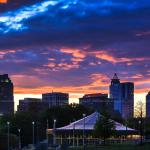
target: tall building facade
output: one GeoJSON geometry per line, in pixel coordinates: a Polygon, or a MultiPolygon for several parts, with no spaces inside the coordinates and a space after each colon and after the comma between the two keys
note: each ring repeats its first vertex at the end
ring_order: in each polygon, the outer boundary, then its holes
{"type": "Polygon", "coordinates": [[[55,106],[59,106],[68,105],[69,103],[69,94],[67,93],[53,92],[52,93],[48,93],[42,94],[42,102],[46,104],[49,108],[55,106]]]}
{"type": "Polygon", "coordinates": [[[129,118],[133,117],[134,113],[134,83],[130,82],[123,82],[125,83],[121,83],[121,91],[122,107],[122,117],[125,118],[129,118]]]}
{"type": "Polygon", "coordinates": [[[110,90],[108,91],[110,91],[109,95],[110,93],[110,98],[113,99],[114,103],[114,110],[119,113],[122,114],[122,108],[121,93],[121,87],[120,80],[117,76],[117,74],[114,74],[113,78],[112,78],[110,86],[110,90]]]}
{"type": "Polygon", "coordinates": [[[119,78],[118,78],[116,73],[115,72],[114,76],[111,81],[110,88],[110,98],[113,99],[114,103],[114,111],[118,112],[123,118],[129,118],[133,117],[134,111],[134,83],[130,82],[127,82],[121,83],[119,78]]]}
{"type": "Polygon", "coordinates": [[[146,96],[146,117],[150,117],[150,90],[146,96]]]}
{"type": "Polygon", "coordinates": [[[3,114],[13,113],[14,111],[14,103],[13,88],[13,84],[9,77],[8,78],[8,74],[3,74],[5,75],[0,75],[0,113],[3,114]]]}
{"type": "Polygon", "coordinates": [[[108,98],[108,94],[94,93],[96,94],[87,94],[85,95],[81,98],[79,98],[79,104],[86,106],[92,107],[95,111],[98,111],[102,113],[106,111],[110,113],[112,113],[113,109],[113,104],[112,100],[108,98]]]}

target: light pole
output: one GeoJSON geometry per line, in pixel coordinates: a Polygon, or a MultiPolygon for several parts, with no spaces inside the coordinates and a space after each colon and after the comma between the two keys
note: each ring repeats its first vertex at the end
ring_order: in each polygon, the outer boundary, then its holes
{"type": "Polygon", "coordinates": [[[48,135],[49,123],[47,119],[47,123],[46,132],[47,144],[48,146],[49,142],[48,135]]]}
{"type": "Polygon", "coordinates": [[[83,146],[85,150],[85,118],[86,114],[83,114],[83,146]]]}
{"type": "Polygon", "coordinates": [[[143,141],[142,140],[142,132],[143,134],[142,127],[142,120],[139,120],[140,132],[140,143],[141,145],[143,141]]]}
{"type": "Polygon", "coordinates": [[[18,129],[19,142],[19,150],[21,150],[21,136],[20,135],[21,129],[18,129]]]}
{"type": "Polygon", "coordinates": [[[7,125],[8,137],[8,150],[9,150],[10,146],[10,141],[9,136],[10,132],[9,134],[10,130],[9,132],[10,122],[8,120],[7,125]]]}
{"type": "Polygon", "coordinates": [[[34,128],[35,122],[33,120],[32,125],[32,136],[33,140],[32,138],[33,146],[34,148],[34,143],[35,139],[34,134],[34,128]]]}
{"type": "Polygon", "coordinates": [[[125,123],[126,127],[126,138],[127,140],[128,129],[127,124],[128,124],[126,119],[125,123]]]}
{"type": "MultiPolygon", "coordinates": [[[[73,148],[75,145],[75,124],[74,122],[73,125],[73,148]]],[[[75,122],[75,118],[74,121],[75,122]]]]}
{"type": "Polygon", "coordinates": [[[53,144],[55,147],[56,143],[56,119],[54,119],[53,128],[53,144]]]}

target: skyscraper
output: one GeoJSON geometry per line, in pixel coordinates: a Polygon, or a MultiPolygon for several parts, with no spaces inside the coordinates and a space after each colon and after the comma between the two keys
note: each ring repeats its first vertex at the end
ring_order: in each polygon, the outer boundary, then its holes
{"type": "Polygon", "coordinates": [[[114,111],[118,112],[123,118],[129,118],[133,117],[134,107],[134,83],[130,82],[128,82],[120,83],[120,79],[118,78],[116,73],[115,72],[114,76],[111,81],[110,90],[110,98],[114,100],[114,111]]]}
{"type": "Polygon", "coordinates": [[[116,72],[111,80],[110,91],[110,98],[113,99],[114,103],[114,111],[118,112],[118,113],[122,114],[122,109],[121,94],[121,87],[120,80],[117,75],[116,72]]]}
{"type": "Polygon", "coordinates": [[[150,90],[146,96],[146,117],[150,117],[150,90]]]}
{"type": "Polygon", "coordinates": [[[0,75],[0,113],[3,114],[13,113],[14,111],[14,104],[13,89],[13,84],[9,77],[8,78],[8,74],[3,74],[5,75],[0,75]]]}
{"type": "Polygon", "coordinates": [[[129,118],[133,117],[134,111],[134,83],[130,82],[123,82],[125,83],[121,83],[121,91],[122,107],[122,117],[125,118],[129,118]]]}

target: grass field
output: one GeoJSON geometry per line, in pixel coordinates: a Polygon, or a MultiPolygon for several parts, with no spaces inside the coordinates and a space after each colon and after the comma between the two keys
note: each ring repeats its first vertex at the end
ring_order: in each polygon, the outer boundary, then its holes
{"type": "MultiPolygon", "coordinates": [[[[85,148],[85,150],[150,150],[150,144],[136,145],[124,144],[126,145],[122,144],[115,144],[117,145],[103,146],[90,146],[85,148]]],[[[68,150],[83,150],[83,147],[79,147],[77,148],[68,148],[68,150]]]]}

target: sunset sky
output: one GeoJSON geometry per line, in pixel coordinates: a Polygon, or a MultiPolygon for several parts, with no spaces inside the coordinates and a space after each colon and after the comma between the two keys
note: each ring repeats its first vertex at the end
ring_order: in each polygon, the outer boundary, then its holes
{"type": "Polygon", "coordinates": [[[7,0],[0,0],[0,3],[7,3],[7,0]]]}
{"type": "Polygon", "coordinates": [[[15,87],[15,95],[16,100],[31,95],[23,95],[26,94],[32,94],[32,96],[40,97],[39,94],[53,91],[67,92],[71,93],[71,101],[77,101],[77,97],[79,97],[83,94],[97,92],[108,93],[108,86],[114,73],[117,72],[121,81],[135,81],[135,87],[136,99],[145,99],[145,94],[150,90],[150,5],[150,1],[146,0],[74,0],[12,0],[12,2],[5,5],[5,10],[0,5],[0,74],[8,73],[14,83],[15,87]],[[11,4],[15,1],[15,5],[11,4]]]}

